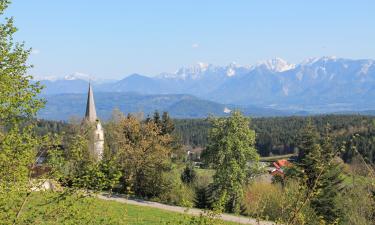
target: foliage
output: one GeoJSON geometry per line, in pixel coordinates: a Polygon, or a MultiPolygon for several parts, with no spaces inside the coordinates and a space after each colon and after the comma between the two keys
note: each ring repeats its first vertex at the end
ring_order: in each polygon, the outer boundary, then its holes
{"type": "Polygon", "coordinates": [[[175,128],[174,129],[174,124],[168,113],[169,112],[163,112],[162,116],[161,125],[160,129],[162,134],[172,134],[175,128]]]}
{"type": "MultiPolygon", "coordinates": [[[[6,18],[4,24],[0,24],[0,91],[0,125],[11,123],[14,123],[22,118],[34,116],[37,111],[43,106],[44,102],[43,100],[36,98],[41,89],[39,82],[33,83],[31,80],[33,76],[26,75],[27,70],[32,66],[27,64],[27,59],[32,49],[25,49],[24,43],[14,43],[13,38],[14,33],[18,30],[13,26],[13,18],[6,18]]],[[[0,16],[2,16],[9,3],[7,0],[0,0],[0,16]]]]}
{"type": "Polygon", "coordinates": [[[192,207],[195,196],[194,188],[190,185],[183,183],[180,178],[180,169],[174,168],[170,171],[164,172],[162,177],[163,181],[164,191],[157,197],[151,199],[153,200],[161,202],[172,205],[176,205],[186,207],[192,207]]]}
{"type": "MultiPolygon", "coordinates": [[[[301,170],[300,177],[305,186],[306,191],[305,196],[301,199],[302,204],[300,208],[309,203],[316,213],[321,219],[322,222],[331,224],[336,223],[340,220],[340,215],[339,208],[336,201],[339,193],[342,187],[341,171],[337,163],[334,162],[334,158],[337,154],[337,151],[335,151],[331,140],[329,126],[327,126],[324,137],[321,139],[318,133],[310,121],[301,134],[301,137],[299,147],[299,161],[298,166],[301,170]]],[[[299,209],[298,207],[288,221],[290,223],[294,222],[299,209]]]]}
{"type": "Polygon", "coordinates": [[[344,190],[340,194],[338,198],[337,203],[342,213],[342,217],[340,223],[340,224],[351,225],[369,225],[373,224],[375,217],[375,200],[373,194],[368,190],[374,190],[374,187],[364,184],[360,183],[356,183],[351,185],[346,186],[344,190]]]}
{"type": "Polygon", "coordinates": [[[251,161],[257,162],[258,156],[254,147],[255,141],[255,132],[249,128],[250,120],[242,115],[241,113],[236,111],[232,113],[230,117],[227,118],[211,119],[212,123],[212,127],[209,138],[210,140],[209,144],[204,152],[204,158],[216,171],[214,178],[214,185],[217,198],[218,199],[224,198],[225,208],[229,211],[239,213],[241,200],[243,195],[242,186],[244,185],[249,174],[249,168],[248,163],[251,161]]]}
{"type": "MultiPolygon", "coordinates": [[[[343,142],[346,142],[347,147],[341,156],[345,162],[350,163],[356,154],[353,150],[354,146],[367,162],[375,163],[375,146],[374,142],[375,130],[373,123],[374,117],[370,116],[352,115],[323,115],[325,116],[302,117],[285,117],[263,118],[253,118],[250,127],[256,131],[256,148],[261,156],[266,156],[290,154],[297,152],[298,138],[299,134],[310,118],[321,136],[325,133],[325,124],[331,124],[331,137],[335,148],[341,148],[343,142]],[[352,138],[354,134],[357,138],[352,138]]],[[[208,133],[211,126],[207,119],[173,119],[174,128],[172,135],[179,140],[179,144],[189,146],[193,148],[205,148],[208,142],[208,133]]],[[[59,132],[66,131],[66,123],[55,121],[38,121],[37,128],[38,133],[43,134],[50,132],[59,132]]]]}
{"type": "MultiPolygon", "coordinates": [[[[331,133],[334,149],[341,148],[343,142],[347,143],[347,150],[341,155],[345,162],[350,162],[355,153],[349,149],[353,146],[357,148],[360,154],[364,156],[367,162],[375,163],[375,146],[374,142],[375,130],[373,123],[374,117],[370,116],[352,115],[321,115],[309,117],[295,117],[253,118],[250,126],[256,133],[256,148],[261,156],[280,155],[295,153],[299,141],[298,138],[300,132],[307,124],[310,119],[312,123],[317,129],[320,135],[324,134],[326,124],[330,124],[331,128],[331,133]],[[355,140],[351,141],[354,134],[359,134],[355,140]]],[[[208,134],[211,127],[210,123],[205,119],[180,119],[174,120],[175,128],[174,133],[178,135],[184,145],[189,145],[193,147],[206,147],[208,140],[208,134]]]]}
{"type": "Polygon", "coordinates": [[[142,122],[131,116],[122,118],[118,123],[111,123],[113,129],[106,132],[112,141],[107,143],[109,148],[109,153],[111,157],[115,157],[122,171],[123,176],[121,177],[124,192],[134,193],[138,196],[150,198],[156,197],[165,191],[163,172],[169,171],[171,166],[171,156],[172,150],[171,146],[172,138],[169,134],[161,134],[160,129],[157,124],[151,121],[147,122],[142,122]]]}
{"type": "Polygon", "coordinates": [[[306,175],[306,180],[307,186],[313,186],[320,173],[322,165],[322,150],[319,141],[320,139],[319,134],[314,127],[310,121],[302,132],[300,136],[300,141],[298,146],[299,152],[298,158],[299,160],[299,166],[303,171],[303,175],[306,175]]]}
{"type": "Polygon", "coordinates": [[[22,132],[18,127],[13,127],[8,133],[0,135],[0,211],[0,221],[7,223],[13,223],[16,219],[24,200],[29,194],[31,186],[30,184],[30,166],[34,161],[36,153],[36,147],[38,143],[34,136],[29,133],[30,128],[24,129],[22,132]]]}
{"type": "MultiPolygon", "coordinates": [[[[17,30],[13,25],[13,18],[5,18],[3,23],[0,22],[0,125],[0,220],[3,223],[15,223],[21,212],[30,194],[31,182],[31,168],[35,163],[36,155],[38,151],[37,147],[41,142],[41,138],[36,138],[33,132],[33,124],[29,123],[29,119],[43,106],[44,101],[35,97],[41,90],[39,83],[32,83],[32,77],[25,74],[30,67],[26,62],[31,50],[25,48],[23,44],[13,42],[13,35],[17,30]]],[[[0,0],[0,18],[3,22],[3,14],[9,3],[7,0],[0,0]]]]}
{"type": "Polygon", "coordinates": [[[248,185],[244,190],[245,194],[244,200],[245,210],[245,214],[246,214],[255,218],[275,220],[281,216],[281,207],[283,203],[280,201],[280,197],[283,193],[281,187],[278,185],[274,185],[269,183],[255,182],[248,185]]]}
{"type": "Polygon", "coordinates": [[[181,174],[181,179],[184,183],[189,184],[191,184],[196,181],[197,175],[193,165],[190,163],[186,165],[186,166],[181,174]]]}

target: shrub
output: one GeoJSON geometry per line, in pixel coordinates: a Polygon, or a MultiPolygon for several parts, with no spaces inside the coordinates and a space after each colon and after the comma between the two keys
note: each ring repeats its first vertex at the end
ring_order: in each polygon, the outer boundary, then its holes
{"type": "Polygon", "coordinates": [[[187,164],[181,175],[181,180],[186,184],[191,184],[196,180],[197,176],[197,174],[195,170],[194,169],[193,165],[189,164],[187,164]]]}
{"type": "Polygon", "coordinates": [[[153,199],[153,200],[162,202],[168,204],[181,206],[188,207],[192,207],[193,205],[193,201],[195,197],[194,189],[188,185],[184,184],[181,180],[179,175],[179,171],[176,169],[174,169],[169,172],[164,173],[162,176],[163,181],[164,185],[163,190],[160,195],[156,198],[153,199]]]}
{"type": "MultiPolygon", "coordinates": [[[[286,183],[283,189],[280,184],[264,183],[261,182],[253,183],[245,187],[245,197],[243,203],[245,207],[244,214],[259,219],[271,220],[285,224],[300,205],[300,201],[299,201],[304,194],[304,186],[292,180],[286,182],[286,183]]],[[[308,203],[296,214],[296,218],[293,224],[319,224],[319,220],[314,211],[308,203]]]]}
{"type": "Polygon", "coordinates": [[[371,187],[365,184],[357,183],[357,184],[346,187],[343,192],[339,195],[338,200],[338,204],[342,213],[342,217],[339,224],[350,225],[370,225],[374,223],[375,215],[375,200],[372,192],[371,194],[371,187]]]}
{"type": "Polygon", "coordinates": [[[254,217],[274,220],[278,218],[280,213],[281,206],[280,197],[278,197],[282,195],[282,190],[280,185],[268,183],[261,182],[257,182],[251,184],[245,188],[245,196],[244,200],[245,210],[245,214],[254,217]]]}

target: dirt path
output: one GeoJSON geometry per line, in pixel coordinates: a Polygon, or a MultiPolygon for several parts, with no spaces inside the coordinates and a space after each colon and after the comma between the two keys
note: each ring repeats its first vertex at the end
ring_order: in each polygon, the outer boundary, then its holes
{"type": "MultiPolygon", "coordinates": [[[[172,206],[155,202],[146,201],[142,200],[134,199],[128,199],[120,196],[116,196],[98,195],[98,198],[105,200],[110,200],[133,205],[144,206],[156,208],[180,213],[186,213],[190,215],[192,215],[199,216],[202,212],[203,214],[203,210],[194,208],[190,208],[187,212],[185,207],[172,206]]],[[[225,221],[229,221],[241,224],[264,225],[273,225],[276,223],[265,221],[260,221],[259,223],[254,219],[246,217],[227,214],[221,214],[220,218],[225,221]]]]}

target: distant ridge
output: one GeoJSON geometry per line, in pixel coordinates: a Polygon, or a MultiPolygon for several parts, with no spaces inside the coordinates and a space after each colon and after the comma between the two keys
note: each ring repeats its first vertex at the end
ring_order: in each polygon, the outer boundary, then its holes
{"type": "MultiPolygon", "coordinates": [[[[148,115],[152,115],[155,110],[161,111],[168,111],[173,118],[204,118],[210,115],[217,116],[228,116],[231,110],[238,109],[242,111],[247,115],[256,116],[263,116],[292,115],[292,112],[287,112],[271,109],[262,108],[253,106],[243,107],[221,104],[216,102],[200,99],[194,96],[181,94],[153,95],[143,95],[132,92],[124,93],[105,93],[95,92],[96,109],[99,117],[105,120],[109,119],[114,108],[118,108],[125,113],[134,113],[143,112],[145,117],[148,115]]],[[[57,95],[50,95],[44,96],[47,101],[46,107],[39,112],[38,117],[40,118],[54,120],[68,120],[72,117],[83,117],[87,94],[59,94],[57,95]]]]}
{"type": "MultiPolygon", "coordinates": [[[[315,113],[330,113],[342,111],[360,111],[375,110],[375,61],[371,59],[356,60],[333,57],[308,58],[298,64],[292,64],[280,58],[262,61],[252,66],[243,66],[232,63],[226,66],[219,66],[203,63],[188,67],[183,67],[172,73],[164,73],[150,77],[138,74],[133,74],[121,80],[104,83],[98,81],[93,84],[97,92],[136,92],[142,94],[188,94],[223,104],[229,104],[247,106],[257,106],[261,108],[270,108],[285,111],[307,111],[315,113]]],[[[68,79],[52,80],[42,80],[41,84],[45,84],[46,88],[43,93],[47,95],[67,93],[85,93],[86,81],[69,75],[68,79]]]]}

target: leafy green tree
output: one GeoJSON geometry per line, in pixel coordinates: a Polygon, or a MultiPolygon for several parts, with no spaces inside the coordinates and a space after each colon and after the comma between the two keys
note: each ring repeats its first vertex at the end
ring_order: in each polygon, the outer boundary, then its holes
{"type": "Polygon", "coordinates": [[[217,200],[225,203],[224,207],[231,212],[239,213],[240,209],[241,201],[243,197],[243,186],[251,173],[249,163],[255,163],[258,161],[259,157],[254,147],[255,143],[255,132],[249,128],[250,119],[243,116],[239,111],[234,111],[229,118],[211,118],[212,126],[209,136],[209,143],[205,151],[205,159],[216,171],[214,178],[214,183],[217,200]]]}
{"type": "Polygon", "coordinates": [[[112,129],[108,131],[112,141],[107,143],[109,146],[111,157],[116,157],[116,160],[122,171],[122,175],[121,182],[126,193],[134,193],[139,196],[148,198],[160,196],[167,188],[164,173],[170,170],[172,149],[171,146],[172,138],[170,134],[161,135],[159,126],[153,121],[143,122],[131,116],[122,119],[118,122],[112,124],[112,129]]]}
{"type": "Polygon", "coordinates": [[[89,150],[88,143],[91,126],[87,126],[70,124],[70,132],[63,135],[62,148],[52,150],[48,152],[47,164],[51,167],[55,178],[59,180],[61,184],[68,188],[94,191],[111,190],[118,182],[122,172],[115,162],[116,158],[104,157],[104,159],[98,162],[89,150]]]}
{"type": "Polygon", "coordinates": [[[31,173],[30,168],[35,162],[38,146],[40,139],[35,137],[33,126],[30,120],[43,105],[44,101],[36,97],[41,90],[41,86],[38,82],[34,83],[30,80],[33,78],[25,73],[31,66],[26,63],[31,49],[25,49],[24,44],[16,43],[13,40],[13,35],[17,30],[13,24],[13,18],[3,18],[4,11],[8,6],[11,1],[5,0],[0,0],[0,21],[5,21],[0,24],[0,221],[5,224],[17,223],[16,222],[30,193],[30,177],[31,173]]]}
{"type": "MultiPolygon", "coordinates": [[[[41,89],[39,82],[31,82],[32,76],[26,75],[27,71],[31,66],[27,64],[27,59],[32,49],[25,49],[24,43],[15,43],[13,40],[13,35],[17,30],[13,24],[13,18],[5,18],[4,24],[0,24],[0,91],[0,125],[3,125],[7,123],[13,123],[22,118],[34,116],[37,111],[43,106],[44,101],[35,97],[40,93],[41,89]]],[[[6,0],[0,0],[0,14],[1,22],[3,19],[3,14],[10,1],[6,0]]]]}

